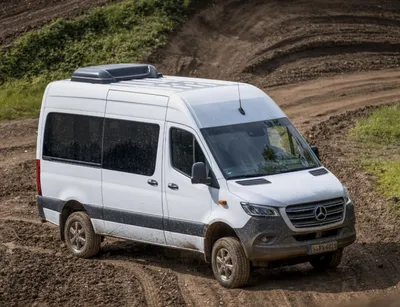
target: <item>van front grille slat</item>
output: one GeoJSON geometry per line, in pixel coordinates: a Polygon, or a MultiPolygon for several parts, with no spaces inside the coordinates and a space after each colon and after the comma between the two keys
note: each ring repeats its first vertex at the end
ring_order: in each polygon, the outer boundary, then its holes
{"type": "Polygon", "coordinates": [[[312,214],[294,215],[291,215],[290,218],[292,220],[299,220],[310,219],[314,219],[315,217],[315,216],[312,212],[312,214]]]}
{"type": "Polygon", "coordinates": [[[317,202],[287,206],[286,213],[290,221],[295,228],[307,228],[328,226],[328,225],[337,223],[343,220],[344,216],[345,208],[344,198],[334,198],[336,199],[325,200],[317,202]],[[318,207],[322,207],[325,218],[317,218],[316,211],[318,207]]]}
{"type": "Polygon", "coordinates": [[[333,210],[328,212],[328,216],[330,216],[336,214],[342,214],[343,210],[342,208],[338,208],[340,209],[333,210]]]}
{"type": "Polygon", "coordinates": [[[316,227],[320,227],[325,226],[327,225],[336,223],[342,220],[341,218],[337,218],[329,221],[319,222],[300,223],[299,222],[296,228],[301,228],[316,227]]]}

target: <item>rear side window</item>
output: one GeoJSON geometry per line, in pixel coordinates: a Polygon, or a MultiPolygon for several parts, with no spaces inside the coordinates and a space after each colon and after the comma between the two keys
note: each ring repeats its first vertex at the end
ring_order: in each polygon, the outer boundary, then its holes
{"type": "Polygon", "coordinates": [[[49,113],[46,122],[43,149],[43,157],[60,159],[97,164],[101,165],[101,145],[103,129],[103,118],[90,116],[70,114],[54,113],[49,113]]]}
{"type": "Polygon", "coordinates": [[[156,124],[128,121],[113,119],[105,119],[104,143],[103,164],[103,168],[111,170],[119,171],[148,176],[153,176],[155,169],[160,126],[156,124]]]}
{"type": "Polygon", "coordinates": [[[175,128],[170,128],[171,138],[171,162],[173,167],[184,174],[190,177],[192,172],[192,167],[195,162],[201,162],[206,163],[205,157],[196,139],[193,134],[187,131],[181,129],[175,128]]]}

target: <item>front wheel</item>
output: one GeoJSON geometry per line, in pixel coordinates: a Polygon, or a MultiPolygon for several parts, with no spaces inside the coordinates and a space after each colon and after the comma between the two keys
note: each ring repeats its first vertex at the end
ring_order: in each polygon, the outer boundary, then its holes
{"type": "Polygon", "coordinates": [[[101,236],[95,233],[91,222],[89,216],[84,212],[73,212],[68,218],[65,224],[64,233],[65,238],[65,242],[69,250],[76,256],[80,258],[88,258],[96,255],[100,250],[101,240],[101,236]]]}
{"type": "Polygon", "coordinates": [[[215,278],[219,281],[220,284],[227,288],[235,288],[243,286],[247,284],[250,276],[250,263],[247,258],[240,242],[236,237],[226,237],[218,240],[214,245],[212,251],[212,267],[215,278]]]}
{"type": "Polygon", "coordinates": [[[332,253],[322,254],[314,257],[313,259],[309,261],[312,266],[316,269],[322,270],[331,269],[335,268],[340,265],[342,259],[343,253],[343,249],[340,249],[332,253]]]}

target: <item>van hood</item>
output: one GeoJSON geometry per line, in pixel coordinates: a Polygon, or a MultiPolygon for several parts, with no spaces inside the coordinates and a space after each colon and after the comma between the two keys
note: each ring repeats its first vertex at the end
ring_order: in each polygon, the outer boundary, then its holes
{"type": "Polygon", "coordinates": [[[227,180],[227,184],[229,191],[247,202],[257,204],[278,207],[285,207],[289,205],[312,202],[336,198],[344,196],[343,184],[330,172],[320,175],[312,175],[309,170],[305,170],[287,173],[259,177],[248,179],[227,180]],[[260,180],[266,179],[269,182],[260,184],[260,180]]]}

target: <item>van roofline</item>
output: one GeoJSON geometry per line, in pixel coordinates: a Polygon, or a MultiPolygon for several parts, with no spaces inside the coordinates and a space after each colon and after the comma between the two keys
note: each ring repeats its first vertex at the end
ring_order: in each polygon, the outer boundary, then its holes
{"type": "Polygon", "coordinates": [[[138,90],[142,93],[149,94],[160,94],[164,96],[171,96],[171,95],[189,91],[207,89],[224,86],[233,86],[238,84],[251,86],[250,84],[238,82],[199,78],[173,76],[167,75],[161,78],[147,78],[130,80],[104,84],[98,83],[76,82],[69,79],[54,81],[50,84],[61,84],[64,86],[78,88],[76,87],[93,88],[99,88],[113,90],[133,91],[137,92],[138,90]]]}

